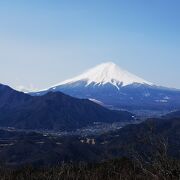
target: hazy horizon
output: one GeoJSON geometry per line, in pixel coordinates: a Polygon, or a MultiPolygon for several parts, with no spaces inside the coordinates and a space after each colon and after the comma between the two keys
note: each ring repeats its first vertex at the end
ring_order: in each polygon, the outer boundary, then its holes
{"type": "Polygon", "coordinates": [[[7,0],[0,3],[0,21],[1,25],[0,32],[0,61],[1,65],[0,72],[0,83],[9,85],[14,88],[43,89],[80,74],[86,70],[104,62],[111,61],[130,72],[146,80],[158,85],[180,89],[180,83],[178,77],[180,77],[180,22],[179,24],[180,13],[179,8],[180,2],[176,0],[170,3],[168,0],[153,0],[149,2],[141,0],[134,1],[130,0],[119,0],[110,1],[106,0],[90,1],[77,0],[76,2],[72,0],[68,1],[64,0],[58,1],[38,0],[40,1],[7,0]]]}

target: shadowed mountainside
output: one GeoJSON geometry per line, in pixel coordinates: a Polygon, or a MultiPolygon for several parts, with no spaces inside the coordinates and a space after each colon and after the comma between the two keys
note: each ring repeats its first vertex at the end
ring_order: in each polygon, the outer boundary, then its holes
{"type": "Polygon", "coordinates": [[[59,92],[53,93],[51,92],[43,96],[35,97],[16,91],[8,87],[9,86],[0,85],[0,126],[7,127],[13,127],[21,129],[35,129],[58,130],[71,130],[91,125],[95,122],[105,122],[109,123],[118,122],[124,122],[133,121],[133,115],[130,113],[122,111],[112,111],[105,108],[97,104],[85,99],[80,99],[74,98],[59,92]]]}

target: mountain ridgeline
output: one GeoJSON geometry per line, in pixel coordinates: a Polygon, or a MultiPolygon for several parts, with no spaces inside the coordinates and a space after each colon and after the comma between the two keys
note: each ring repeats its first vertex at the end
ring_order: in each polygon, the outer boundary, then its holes
{"type": "Polygon", "coordinates": [[[84,127],[92,125],[96,122],[103,122],[107,123],[120,122],[127,122],[134,121],[133,114],[123,111],[112,111],[105,108],[101,106],[86,99],[77,99],[64,94],[59,92],[54,93],[50,92],[42,96],[31,96],[14,90],[7,86],[0,85],[0,127],[12,127],[20,129],[53,130],[73,130],[84,127]]]}

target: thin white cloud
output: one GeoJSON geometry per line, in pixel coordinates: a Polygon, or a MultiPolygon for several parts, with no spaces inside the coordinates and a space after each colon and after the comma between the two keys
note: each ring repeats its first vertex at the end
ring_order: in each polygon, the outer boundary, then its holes
{"type": "Polygon", "coordinates": [[[27,93],[30,92],[38,91],[38,88],[36,87],[32,84],[28,85],[30,86],[19,85],[15,88],[16,90],[27,93]]]}

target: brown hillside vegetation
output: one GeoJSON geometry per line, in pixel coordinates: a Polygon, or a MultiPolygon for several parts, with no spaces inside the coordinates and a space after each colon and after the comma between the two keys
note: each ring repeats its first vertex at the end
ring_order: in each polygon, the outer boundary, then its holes
{"type": "Polygon", "coordinates": [[[82,163],[76,164],[62,164],[58,166],[51,168],[46,168],[38,169],[30,167],[23,168],[14,170],[5,168],[0,168],[0,179],[3,180],[57,180],[103,180],[144,180],[155,180],[153,179],[162,180],[179,180],[180,176],[180,161],[175,161],[168,159],[165,160],[159,159],[155,162],[151,164],[140,163],[136,161],[132,161],[123,157],[122,159],[116,160],[95,164],[86,164],[82,163]]]}

